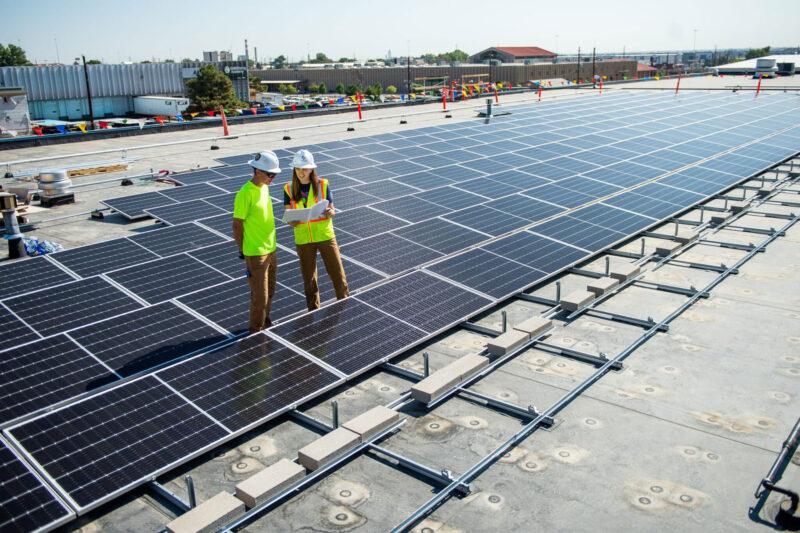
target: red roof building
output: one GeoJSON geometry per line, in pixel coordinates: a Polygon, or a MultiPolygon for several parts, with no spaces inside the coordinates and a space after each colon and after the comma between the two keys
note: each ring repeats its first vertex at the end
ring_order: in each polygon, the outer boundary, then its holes
{"type": "Polygon", "coordinates": [[[557,54],[538,47],[490,47],[470,57],[471,62],[479,63],[490,60],[498,60],[503,63],[528,63],[551,62],[557,57],[557,54]]]}

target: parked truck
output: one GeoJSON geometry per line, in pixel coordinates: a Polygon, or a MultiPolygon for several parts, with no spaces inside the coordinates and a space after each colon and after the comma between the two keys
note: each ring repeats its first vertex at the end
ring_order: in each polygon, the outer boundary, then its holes
{"type": "Polygon", "coordinates": [[[280,93],[265,92],[261,92],[256,94],[256,101],[266,106],[279,106],[284,105],[284,96],[280,93]]]}
{"type": "Polygon", "coordinates": [[[180,114],[187,109],[190,103],[189,99],[184,97],[141,96],[133,98],[134,110],[136,114],[146,116],[167,116],[180,114]]]}

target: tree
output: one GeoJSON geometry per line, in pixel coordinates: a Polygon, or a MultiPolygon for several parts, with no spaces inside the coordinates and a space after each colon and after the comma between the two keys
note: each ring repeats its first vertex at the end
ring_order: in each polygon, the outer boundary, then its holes
{"type": "Polygon", "coordinates": [[[745,59],[752,59],[767,56],[770,54],[770,45],[760,49],[751,49],[746,52],[745,59]]]}
{"type": "Polygon", "coordinates": [[[296,86],[289,84],[286,86],[286,94],[296,94],[297,92],[296,86]]]}
{"type": "Polygon", "coordinates": [[[174,63],[176,62],[172,59],[165,59],[164,63],[174,63]]]}
{"type": "Polygon", "coordinates": [[[273,68],[278,69],[283,69],[287,60],[285,56],[284,55],[280,55],[274,59],[272,63],[273,68]]]}
{"type": "Polygon", "coordinates": [[[228,108],[237,108],[246,107],[245,103],[238,100],[234,92],[231,80],[210,63],[200,66],[196,78],[187,80],[188,96],[192,103],[190,107],[190,111],[206,111],[215,110],[222,106],[228,108]]]}
{"type": "Polygon", "coordinates": [[[321,52],[317,52],[319,53],[316,53],[315,58],[310,60],[310,63],[331,63],[332,61],[327,55],[321,52]]]}
{"type": "Polygon", "coordinates": [[[186,63],[191,62],[199,62],[199,59],[195,58],[196,59],[184,58],[183,57],[182,62],[186,63]]]}
{"type": "Polygon", "coordinates": [[[397,90],[395,86],[391,85],[386,88],[386,93],[389,94],[396,94],[397,90]]]}
{"type": "Polygon", "coordinates": [[[355,95],[362,92],[361,85],[359,84],[352,84],[347,86],[344,92],[346,95],[350,96],[355,95]]]}
{"type": "Polygon", "coordinates": [[[429,53],[423,55],[423,58],[426,64],[431,64],[435,63],[437,58],[434,54],[429,53]]]}
{"type": "Polygon", "coordinates": [[[30,65],[30,62],[26,58],[24,50],[16,45],[10,44],[6,47],[0,44],[0,67],[5,66],[15,66],[30,65]]]}
{"type": "Polygon", "coordinates": [[[318,91],[320,94],[324,94],[327,93],[327,88],[325,84],[324,83],[320,83],[318,87],[318,91]]]}
{"type": "Polygon", "coordinates": [[[345,92],[345,88],[343,84],[341,82],[336,85],[335,90],[337,94],[344,94],[345,92]]]}
{"type": "Polygon", "coordinates": [[[352,59],[345,57],[340,57],[338,61],[338,62],[342,62],[341,63],[354,61],[354,59],[352,59]]]}
{"type": "Polygon", "coordinates": [[[101,64],[103,63],[99,60],[95,59],[91,59],[86,62],[87,65],[101,64]]]}
{"type": "Polygon", "coordinates": [[[315,94],[319,93],[319,86],[313,83],[309,85],[308,89],[309,93],[315,94]]]}
{"type": "Polygon", "coordinates": [[[259,91],[263,88],[262,85],[262,78],[261,78],[257,76],[252,76],[249,80],[249,84],[250,88],[259,91]]]}
{"type": "Polygon", "coordinates": [[[373,92],[376,96],[380,96],[383,92],[383,88],[382,86],[378,81],[373,87],[373,92]]]}

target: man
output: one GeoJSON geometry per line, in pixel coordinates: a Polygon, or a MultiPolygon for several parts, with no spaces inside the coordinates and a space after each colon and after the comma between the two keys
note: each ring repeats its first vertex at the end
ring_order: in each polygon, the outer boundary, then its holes
{"type": "Polygon", "coordinates": [[[280,171],[278,157],[271,151],[262,151],[247,163],[254,168],[252,179],[244,184],[235,197],[233,220],[233,235],[239,250],[239,256],[245,260],[251,296],[249,322],[249,330],[251,334],[271,326],[270,315],[270,308],[276,285],[277,270],[275,221],[268,187],[280,171]]]}

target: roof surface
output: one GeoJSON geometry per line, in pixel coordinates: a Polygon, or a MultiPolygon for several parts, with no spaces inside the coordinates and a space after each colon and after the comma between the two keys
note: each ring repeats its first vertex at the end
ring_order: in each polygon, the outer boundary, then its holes
{"type": "Polygon", "coordinates": [[[557,54],[538,47],[494,47],[490,48],[518,57],[533,56],[551,56],[555,57],[557,54]]]}

